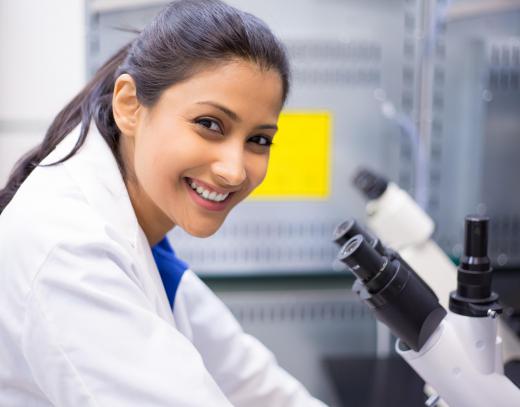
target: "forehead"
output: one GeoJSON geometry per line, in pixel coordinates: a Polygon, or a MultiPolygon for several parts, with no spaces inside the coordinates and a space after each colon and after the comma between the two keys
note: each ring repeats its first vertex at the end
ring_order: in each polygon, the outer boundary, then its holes
{"type": "Polygon", "coordinates": [[[160,103],[178,109],[204,101],[212,101],[223,105],[240,115],[243,114],[249,116],[253,113],[260,115],[277,116],[282,106],[283,87],[281,77],[276,69],[265,69],[253,62],[241,60],[236,60],[225,63],[205,67],[186,80],[171,86],[162,94],[160,103]]]}

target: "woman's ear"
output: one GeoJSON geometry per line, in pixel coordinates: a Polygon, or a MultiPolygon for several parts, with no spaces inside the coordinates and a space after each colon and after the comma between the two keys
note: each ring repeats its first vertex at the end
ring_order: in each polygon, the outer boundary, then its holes
{"type": "Polygon", "coordinates": [[[115,121],[122,134],[126,136],[134,137],[138,125],[139,113],[141,105],[137,98],[135,82],[129,74],[122,74],[116,79],[114,87],[112,103],[113,113],[115,121]]]}

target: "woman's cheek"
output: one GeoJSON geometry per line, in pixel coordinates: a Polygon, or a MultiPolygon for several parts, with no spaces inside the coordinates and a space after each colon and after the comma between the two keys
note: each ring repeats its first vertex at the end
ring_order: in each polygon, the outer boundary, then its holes
{"type": "Polygon", "coordinates": [[[254,188],[258,187],[263,181],[265,178],[267,174],[269,160],[269,156],[267,155],[263,155],[261,156],[260,156],[256,163],[256,164],[251,170],[254,175],[253,174],[254,181],[253,179],[254,188]]]}

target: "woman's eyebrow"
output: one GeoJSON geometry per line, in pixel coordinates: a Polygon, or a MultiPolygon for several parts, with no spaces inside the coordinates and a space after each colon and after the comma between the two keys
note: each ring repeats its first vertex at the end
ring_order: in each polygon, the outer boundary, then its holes
{"type": "Polygon", "coordinates": [[[200,101],[202,102],[197,102],[197,104],[204,104],[209,105],[216,108],[220,110],[233,120],[233,121],[240,122],[241,120],[237,114],[231,110],[226,107],[214,102],[210,101],[200,101]]]}
{"type": "MultiPolygon", "coordinates": [[[[242,121],[240,117],[233,111],[226,107],[218,103],[210,101],[200,101],[202,102],[197,102],[197,104],[202,104],[209,105],[218,109],[228,116],[231,119],[236,122],[240,122],[242,121]]],[[[255,127],[258,129],[272,129],[277,130],[278,128],[276,124],[265,124],[255,127]]]]}
{"type": "Polygon", "coordinates": [[[264,124],[256,127],[256,129],[261,130],[269,130],[271,129],[276,131],[278,130],[278,126],[274,124],[264,124]]]}

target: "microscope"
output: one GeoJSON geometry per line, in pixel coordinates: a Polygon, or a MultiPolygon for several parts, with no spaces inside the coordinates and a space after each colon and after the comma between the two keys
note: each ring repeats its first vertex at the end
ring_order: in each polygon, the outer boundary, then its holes
{"type": "MultiPolygon", "coordinates": [[[[447,309],[450,294],[456,287],[457,268],[446,254],[431,238],[434,231],[434,223],[428,215],[413,199],[407,192],[398,187],[395,183],[389,182],[384,178],[366,169],[360,169],[354,177],[354,185],[365,197],[368,201],[366,207],[368,228],[379,237],[385,245],[399,252],[400,256],[410,265],[433,290],[439,298],[441,304],[447,309]]],[[[498,334],[502,340],[503,363],[513,360],[520,359],[520,341],[515,334],[503,320],[498,318],[498,334]]]]}
{"type": "Polygon", "coordinates": [[[520,406],[520,390],[504,375],[501,354],[501,341],[497,334],[497,317],[502,309],[498,301],[498,295],[491,291],[491,269],[487,252],[488,218],[468,215],[465,221],[465,238],[464,255],[457,271],[457,288],[449,295],[449,312],[440,303],[435,293],[399,253],[383,245],[379,239],[352,220],[339,224],[334,233],[334,241],[341,247],[338,257],[356,277],[353,289],[371,310],[379,321],[387,325],[397,338],[396,351],[436,392],[426,402],[431,407],[443,402],[452,407],[509,407],[520,406]]]}

